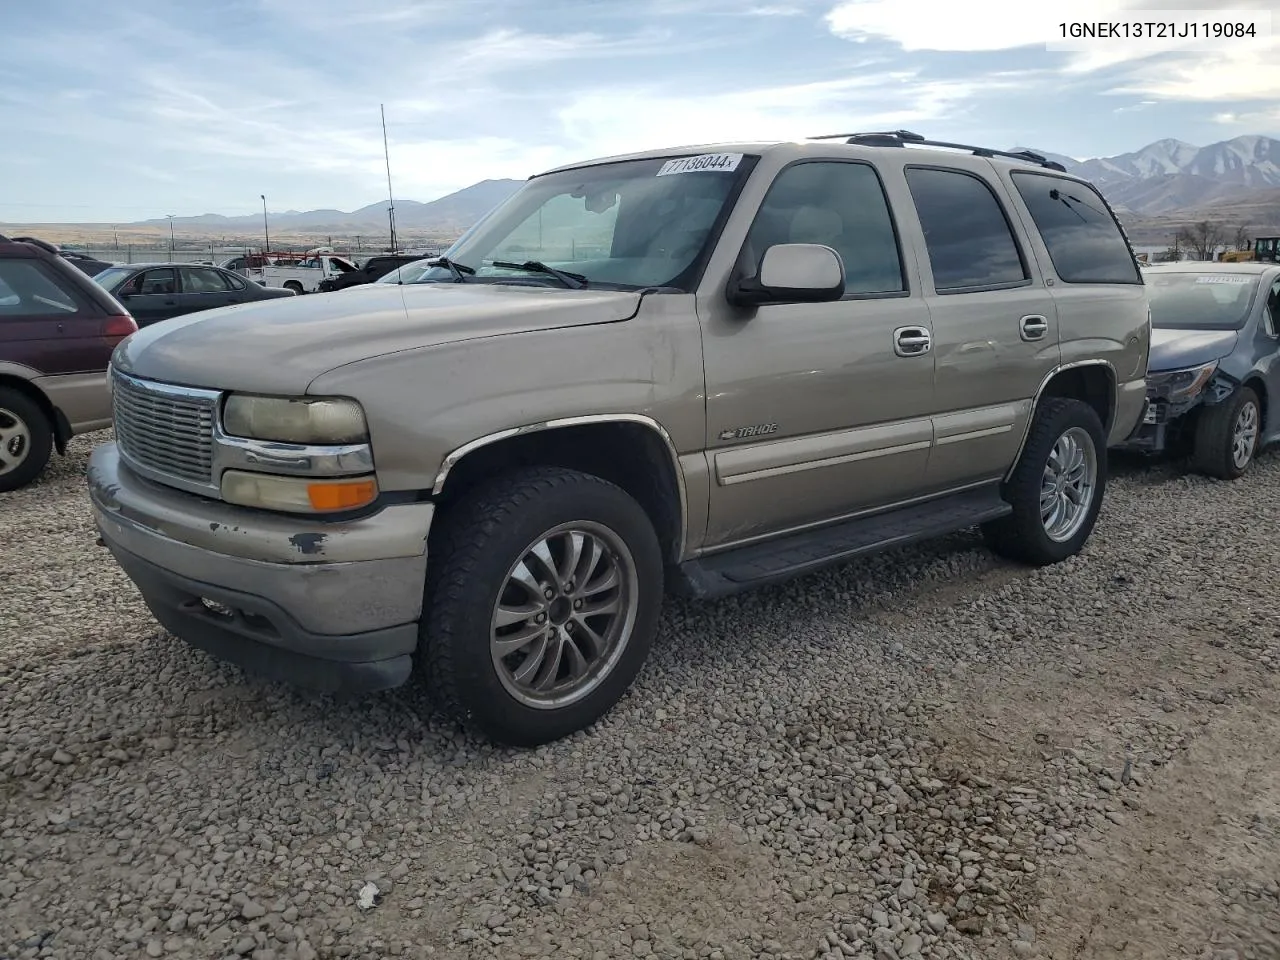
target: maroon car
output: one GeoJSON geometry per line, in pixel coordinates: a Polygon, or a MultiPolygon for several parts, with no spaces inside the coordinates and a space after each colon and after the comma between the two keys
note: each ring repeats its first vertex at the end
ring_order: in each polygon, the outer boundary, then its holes
{"type": "Polygon", "coordinates": [[[120,303],[67,260],[37,245],[0,236],[0,492],[13,490],[32,482],[42,473],[54,448],[61,454],[71,436],[111,426],[112,416],[106,373],[114,346],[138,329],[134,319],[120,303]]]}

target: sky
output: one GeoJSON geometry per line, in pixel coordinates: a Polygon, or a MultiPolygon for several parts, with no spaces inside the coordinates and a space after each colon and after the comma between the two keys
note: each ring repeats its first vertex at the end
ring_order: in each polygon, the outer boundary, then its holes
{"type": "Polygon", "coordinates": [[[0,222],[133,222],[158,216],[260,213],[264,193],[270,210],[353,209],[386,199],[387,184],[379,106],[385,104],[395,198],[427,201],[485,178],[522,178],[558,164],[639,149],[726,140],[793,139],[828,133],[907,128],[931,137],[1000,147],[1031,146],[1080,158],[1119,154],[1169,136],[1202,145],[1245,134],[1280,136],[1280,11],[1266,37],[1170,51],[1147,41],[1107,42],[1069,51],[1049,46],[1060,21],[1133,19],[1138,9],[1269,11],[1271,0],[1078,0],[1050,5],[1004,0],[223,0],[214,4],[190,0],[0,0],[0,222]]]}

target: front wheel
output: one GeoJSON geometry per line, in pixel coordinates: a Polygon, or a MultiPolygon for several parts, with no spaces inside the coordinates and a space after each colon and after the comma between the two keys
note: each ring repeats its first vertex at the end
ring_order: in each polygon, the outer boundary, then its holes
{"type": "Polygon", "coordinates": [[[610,710],[632,684],[650,650],[662,602],[663,564],[658,538],[644,510],[621,489],[594,476],[557,468],[521,469],[482,488],[450,507],[431,546],[421,642],[430,690],[453,715],[499,743],[533,747],[584,729],[610,710]]]}
{"type": "Polygon", "coordinates": [[[1222,480],[1234,480],[1244,475],[1252,463],[1257,450],[1261,423],[1260,405],[1257,394],[1250,387],[1241,387],[1223,402],[1203,409],[1196,426],[1192,460],[1198,471],[1222,480]]]}
{"type": "Polygon", "coordinates": [[[1049,397],[1038,405],[1024,450],[1003,492],[1013,509],[1010,515],[983,525],[983,534],[994,552],[1037,567],[1056,563],[1079,553],[1093,530],[1103,499],[1107,472],[1106,449],[1102,424],[1093,408],[1078,400],[1049,397]]]}

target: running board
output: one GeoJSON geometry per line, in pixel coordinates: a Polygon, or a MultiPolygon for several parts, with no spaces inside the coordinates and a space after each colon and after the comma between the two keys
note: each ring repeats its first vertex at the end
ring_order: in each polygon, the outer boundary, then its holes
{"type": "Polygon", "coordinates": [[[674,589],[683,595],[699,598],[717,598],[784,581],[865,554],[935,538],[1011,514],[1013,508],[1001,498],[998,483],[985,487],[952,494],[928,501],[797,533],[763,543],[751,544],[682,563],[676,567],[674,589]]]}

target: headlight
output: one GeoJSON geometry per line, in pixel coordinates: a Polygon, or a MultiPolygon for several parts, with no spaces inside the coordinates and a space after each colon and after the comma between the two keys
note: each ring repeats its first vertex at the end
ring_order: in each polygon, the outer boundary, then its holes
{"type": "Polygon", "coordinates": [[[233,394],[225,401],[222,418],[224,431],[229,435],[262,440],[306,444],[344,444],[365,442],[368,438],[366,421],[361,408],[354,400],[340,399],[284,398],[233,394]]]}
{"type": "Polygon", "coordinates": [[[373,476],[336,479],[319,479],[300,477],[287,477],[227,469],[222,475],[221,486],[222,499],[229,503],[270,510],[301,513],[333,513],[356,509],[372,503],[378,497],[378,484],[373,476]]]}
{"type": "Polygon", "coordinates": [[[1179,370],[1149,374],[1148,379],[1153,396],[1174,401],[1189,399],[1197,395],[1210,380],[1217,370],[1218,360],[1200,366],[1179,370]]]}

